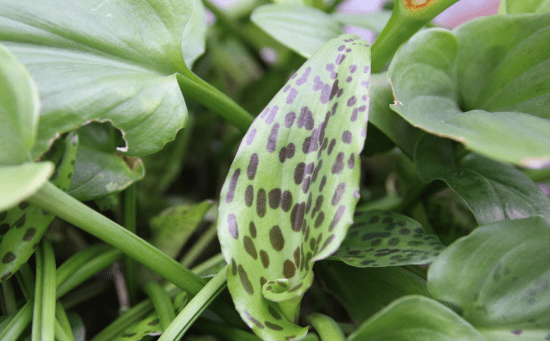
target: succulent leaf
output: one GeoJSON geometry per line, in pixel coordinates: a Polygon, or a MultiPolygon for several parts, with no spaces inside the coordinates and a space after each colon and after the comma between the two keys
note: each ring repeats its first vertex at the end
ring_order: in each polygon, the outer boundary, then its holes
{"type": "Polygon", "coordinates": [[[301,298],[313,281],[312,267],[314,262],[327,257],[337,249],[352,222],[354,209],[359,197],[360,153],[365,142],[369,100],[370,50],[368,44],[354,35],[343,35],[328,42],[299,69],[256,119],[243,139],[221,192],[218,232],[223,254],[228,264],[228,287],[241,317],[263,340],[285,340],[298,339],[306,334],[307,329],[295,325],[301,298]]]}

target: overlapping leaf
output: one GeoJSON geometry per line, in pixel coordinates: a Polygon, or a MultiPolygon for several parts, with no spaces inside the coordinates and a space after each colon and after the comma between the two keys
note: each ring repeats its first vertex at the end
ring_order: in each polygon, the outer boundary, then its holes
{"type": "Polygon", "coordinates": [[[430,267],[428,275],[428,289],[435,298],[452,303],[462,311],[462,316],[475,326],[489,340],[547,340],[550,336],[550,247],[550,226],[542,217],[532,217],[523,219],[503,221],[478,228],[469,235],[451,245],[430,267]]]}
{"type": "Polygon", "coordinates": [[[437,135],[450,138],[463,143],[471,150],[498,159],[533,168],[538,168],[550,165],[550,115],[547,109],[550,102],[550,84],[548,80],[550,73],[550,14],[528,14],[488,17],[466,23],[453,32],[440,29],[429,29],[417,34],[399,50],[392,62],[389,73],[397,103],[391,107],[413,125],[437,135]]]}
{"type": "Polygon", "coordinates": [[[502,7],[498,10],[503,11],[508,14],[523,13],[541,13],[550,11],[550,0],[503,0],[500,5],[502,7]]]}
{"type": "Polygon", "coordinates": [[[339,249],[330,257],[341,260],[347,264],[358,267],[374,267],[397,266],[416,264],[427,264],[434,260],[444,248],[437,236],[425,233],[424,229],[418,222],[404,215],[387,211],[375,210],[356,214],[354,221],[339,249]]]}
{"type": "Polygon", "coordinates": [[[537,215],[543,216],[550,222],[550,200],[540,189],[537,185],[518,169],[508,164],[501,163],[476,154],[468,155],[461,165],[456,164],[452,145],[452,141],[425,134],[418,142],[415,154],[415,160],[419,174],[425,182],[437,179],[444,180],[449,186],[453,190],[463,198],[474,214],[479,224],[483,225],[507,219],[517,219],[537,215]]]}
{"type": "Polygon", "coordinates": [[[57,134],[71,130],[90,120],[111,121],[114,126],[122,130],[127,144],[122,150],[128,150],[129,155],[143,155],[159,150],[167,142],[173,139],[176,133],[185,123],[187,111],[174,73],[188,71],[183,58],[190,64],[204,44],[204,25],[200,19],[203,14],[199,5],[194,12],[194,0],[131,1],[118,0],[114,1],[93,0],[72,1],[61,5],[53,0],[23,2],[8,0],[0,2],[0,39],[27,68],[36,81],[43,102],[37,143],[33,151],[33,157],[43,153],[57,134]]]}
{"type": "Polygon", "coordinates": [[[243,139],[222,190],[219,211],[218,233],[224,256],[229,265],[228,286],[237,308],[245,322],[263,339],[273,340],[299,338],[308,330],[295,325],[301,297],[311,284],[313,275],[311,269],[314,261],[325,258],[337,249],[352,221],[353,211],[359,196],[359,156],[365,139],[367,118],[370,50],[365,42],[352,35],[343,35],[327,43],[301,67],[256,119],[243,139]]]}
{"type": "Polygon", "coordinates": [[[360,326],[347,340],[352,341],[475,341],[485,341],[484,337],[471,325],[454,312],[437,301],[421,296],[406,296],[394,302],[360,326]]]}

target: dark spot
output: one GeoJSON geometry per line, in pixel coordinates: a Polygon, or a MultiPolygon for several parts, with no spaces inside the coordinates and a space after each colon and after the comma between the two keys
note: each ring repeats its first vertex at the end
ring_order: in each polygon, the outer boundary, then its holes
{"type": "Polygon", "coordinates": [[[390,236],[391,234],[388,232],[367,232],[362,236],[362,240],[364,241],[376,238],[386,238],[390,236]]]}
{"type": "Polygon", "coordinates": [[[9,224],[5,223],[1,224],[0,225],[0,235],[2,235],[6,234],[10,227],[9,224]]]}
{"type": "MultiPolygon", "coordinates": [[[[333,83],[333,84],[331,88],[330,97],[329,95],[329,100],[331,100],[343,89],[339,87],[339,81],[336,79],[333,83]]],[[[333,77],[334,80],[337,77],[333,77]]]]}
{"type": "MultiPolygon", "coordinates": [[[[338,51],[340,51],[340,52],[344,50],[345,49],[345,45],[342,45],[338,47],[338,51]]],[[[329,64],[332,65],[334,64],[329,64]]]]}
{"type": "Polygon", "coordinates": [[[336,59],[335,61],[336,65],[340,65],[342,63],[346,56],[343,54],[339,54],[336,59]]]}
{"type": "Polygon", "coordinates": [[[309,193],[308,199],[307,201],[305,213],[307,214],[310,211],[312,202],[312,193],[309,193]]]}
{"type": "Polygon", "coordinates": [[[353,64],[354,65],[350,65],[349,70],[350,73],[354,73],[357,69],[357,65],[353,64]]]}
{"type": "Polygon", "coordinates": [[[231,203],[234,197],[234,194],[238,179],[240,175],[241,170],[237,168],[230,179],[229,190],[225,199],[226,203],[231,203]]]}
{"type": "MultiPolygon", "coordinates": [[[[267,279],[266,279],[263,277],[261,277],[260,280],[260,284],[263,289],[264,284],[267,283],[267,279]]],[[[261,251],[260,254],[261,256],[261,251]]]]}
{"type": "Polygon", "coordinates": [[[321,180],[320,187],[319,186],[319,191],[322,192],[327,180],[326,181],[326,177],[325,174],[321,180]]]}
{"type": "Polygon", "coordinates": [[[281,208],[284,210],[282,211],[288,212],[292,206],[292,195],[290,191],[287,190],[283,192],[282,197],[281,204],[281,208]]]}
{"type": "Polygon", "coordinates": [[[338,184],[337,188],[334,193],[332,200],[332,205],[337,205],[340,201],[344,193],[346,188],[346,184],[343,182],[339,184],[338,184]]]}
{"type": "Polygon", "coordinates": [[[279,207],[281,200],[281,189],[277,188],[276,188],[272,190],[268,193],[269,205],[272,209],[275,209],[279,207]]]}
{"type": "Polygon", "coordinates": [[[351,170],[355,165],[355,157],[354,153],[351,153],[349,158],[348,161],[348,166],[351,170]]]}
{"type": "Polygon", "coordinates": [[[155,319],[152,321],[148,323],[148,325],[153,326],[158,325],[160,322],[158,318],[156,319],[155,319]]]}
{"type": "Polygon", "coordinates": [[[294,260],[297,268],[301,267],[300,266],[301,259],[300,258],[300,247],[297,247],[293,253],[294,260]]]}
{"type": "Polygon", "coordinates": [[[311,67],[307,67],[303,75],[296,81],[296,85],[300,86],[301,85],[305,84],[307,81],[311,71],[311,67]]]}
{"type": "Polygon", "coordinates": [[[265,323],[266,327],[270,328],[270,329],[278,331],[283,330],[283,327],[280,326],[276,324],[272,323],[268,321],[265,321],[265,323]]]}
{"type": "Polygon", "coordinates": [[[245,310],[244,313],[246,318],[259,328],[262,329],[264,329],[264,327],[261,323],[261,322],[254,318],[245,310]]]}
{"type": "Polygon", "coordinates": [[[19,228],[23,226],[25,222],[26,218],[26,214],[23,214],[16,222],[14,225],[16,228],[19,228]]]}
{"type": "Polygon", "coordinates": [[[286,101],[287,104],[292,104],[298,94],[298,91],[296,89],[292,88],[290,88],[290,90],[287,96],[286,101]]]}
{"type": "Polygon", "coordinates": [[[258,256],[257,253],[256,249],[252,240],[249,236],[245,236],[243,240],[244,247],[246,251],[252,258],[256,260],[258,256]]]}
{"type": "Polygon", "coordinates": [[[300,162],[296,167],[294,173],[294,180],[296,184],[300,184],[302,182],[304,175],[305,168],[305,164],[304,162],[300,162]]]}
{"type": "Polygon", "coordinates": [[[320,159],[316,166],[313,172],[312,178],[312,182],[315,182],[319,173],[320,170],[322,166],[323,161],[321,160],[320,159]]]}
{"type": "Polygon", "coordinates": [[[276,225],[271,228],[269,233],[271,245],[276,251],[280,251],[283,249],[285,242],[283,235],[279,226],[277,225],[276,225]]]}
{"type": "Polygon", "coordinates": [[[309,176],[307,177],[306,177],[302,184],[302,190],[304,194],[308,192],[310,188],[311,181],[311,177],[309,176]]]}
{"type": "Polygon", "coordinates": [[[256,225],[253,224],[255,223],[251,221],[249,225],[248,223],[248,231],[250,231],[250,236],[252,236],[252,238],[256,238],[257,233],[256,230],[256,225]]]}
{"type": "Polygon", "coordinates": [[[23,240],[26,241],[30,241],[34,236],[36,232],[36,229],[34,228],[28,228],[25,233],[23,237],[23,240]]]}
{"type": "Polygon", "coordinates": [[[339,152],[336,157],[336,159],[334,163],[331,172],[332,170],[332,174],[340,174],[342,171],[344,167],[343,161],[344,159],[344,154],[343,152],[339,152]]]}
{"type": "MultiPolygon", "coordinates": [[[[25,210],[29,205],[29,203],[25,202],[21,202],[18,206],[20,210],[25,210]]],[[[0,219],[0,220],[4,220],[2,219],[0,219]]]]}
{"type": "Polygon", "coordinates": [[[266,212],[266,194],[265,190],[262,188],[258,190],[256,202],[256,211],[259,217],[264,217],[266,212]]]}
{"type": "Polygon", "coordinates": [[[356,104],[356,98],[357,97],[353,96],[352,97],[348,99],[347,104],[348,107],[350,107],[356,104]]]}
{"type": "Polygon", "coordinates": [[[245,270],[242,266],[243,265],[238,265],[238,271],[240,279],[245,290],[248,294],[253,295],[254,291],[251,283],[248,278],[247,274],[245,270]]]}
{"type": "Polygon", "coordinates": [[[253,180],[256,174],[258,166],[259,161],[259,157],[257,153],[253,153],[250,158],[250,159],[247,170],[247,175],[249,179],[249,180],[253,180]]]}
{"type": "Polygon", "coordinates": [[[290,220],[293,231],[298,232],[300,231],[302,223],[303,223],[305,212],[305,203],[303,202],[295,204],[291,211],[290,220]]]}
{"type": "Polygon", "coordinates": [[[266,124],[271,124],[274,120],[279,108],[279,107],[275,105],[271,110],[269,114],[269,115],[266,120],[266,124]]]}
{"type": "Polygon", "coordinates": [[[296,118],[296,113],[291,111],[292,112],[288,112],[285,116],[285,125],[287,128],[291,127],[294,122],[296,118]]]}
{"type": "Polygon", "coordinates": [[[237,275],[237,265],[234,259],[231,259],[231,265],[232,275],[235,276],[237,275]]]}
{"type": "Polygon", "coordinates": [[[282,147],[279,153],[279,160],[284,163],[287,158],[291,158],[294,156],[295,152],[295,145],[292,143],[288,143],[290,144],[285,147],[282,147]]]}
{"type": "Polygon", "coordinates": [[[368,223],[372,224],[377,223],[380,219],[380,217],[378,216],[373,216],[369,219],[368,223]]]}
{"type": "Polygon", "coordinates": [[[5,212],[0,212],[0,221],[4,221],[6,219],[7,215],[7,211],[3,211],[5,212]]]}
{"type": "Polygon", "coordinates": [[[1,276],[0,280],[3,281],[9,278],[12,274],[12,272],[10,271],[6,273],[1,276]]]}
{"type": "Polygon", "coordinates": [[[6,264],[10,263],[16,259],[16,255],[12,252],[7,252],[4,256],[2,260],[3,265],[4,264],[6,264]]]}
{"type": "Polygon", "coordinates": [[[253,203],[254,195],[254,190],[252,185],[248,185],[245,191],[245,202],[246,206],[251,207],[253,203]]]}
{"type": "Polygon", "coordinates": [[[246,143],[248,145],[250,145],[253,141],[256,133],[256,129],[254,128],[247,134],[246,143]]]}
{"type": "Polygon", "coordinates": [[[390,246],[394,246],[398,244],[399,244],[400,239],[398,238],[392,238],[388,241],[388,245],[390,246]]]}
{"type": "Polygon", "coordinates": [[[260,253],[260,258],[263,266],[267,269],[269,266],[269,257],[266,251],[262,250],[260,250],[259,255],[260,253]]]}
{"type": "Polygon", "coordinates": [[[522,334],[522,330],[512,330],[511,333],[516,335],[520,335],[522,334]]]}
{"type": "Polygon", "coordinates": [[[327,152],[329,156],[331,154],[334,147],[336,143],[336,140],[334,139],[332,139],[328,148],[328,151],[327,152]]]}
{"type": "Polygon", "coordinates": [[[322,195],[318,195],[320,196],[317,196],[314,208],[312,212],[311,216],[314,217],[315,213],[319,211],[323,202],[324,198],[324,196],[322,195]]]}
{"type": "Polygon", "coordinates": [[[279,128],[279,123],[275,123],[277,124],[274,124],[271,130],[269,137],[268,136],[267,149],[270,153],[271,152],[275,151],[279,128]]]}
{"type": "Polygon", "coordinates": [[[230,235],[235,239],[237,239],[239,234],[238,229],[236,217],[234,214],[229,214],[227,219],[228,223],[228,227],[230,235]]]}
{"type": "Polygon", "coordinates": [[[303,284],[303,282],[300,282],[299,284],[292,288],[287,291],[288,292],[290,293],[291,292],[297,291],[303,284]]]}
{"type": "Polygon", "coordinates": [[[348,83],[352,81],[354,79],[350,76],[349,75],[346,79],[347,84],[348,83]]]}
{"type": "Polygon", "coordinates": [[[348,130],[346,130],[342,135],[342,141],[347,144],[350,144],[352,140],[352,133],[348,130]]]}
{"type": "Polygon", "coordinates": [[[369,265],[373,263],[377,263],[376,262],[375,260],[364,260],[366,261],[362,261],[361,264],[362,265],[369,265]]]}
{"type": "Polygon", "coordinates": [[[406,244],[409,246],[418,246],[423,245],[423,242],[419,241],[410,241],[406,244]]]}
{"type": "Polygon", "coordinates": [[[322,212],[320,212],[317,217],[314,224],[315,228],[317,228],[323,223],[324,219],[324,213],[322,212]]]}
{"type": "Polygon", "coordinates": [[[122,336],[128,338],[132,337],[138,334],[136,333],[123,333],[122,336]]]}
{"type": "Polygon", "coordinates": [[[274,319],[280,320],[282,318],[280,314],[270,305],[268,307],[268,311],[272,317],[276,318],[274,319]]]}
{"type": "Polygon", "coordinates": [[[410,230],[406,228],[403,228],[399,230],[399,233],[402,235],[406,235],[410,234],[410,230]]]}
{"type": "Polygon", "coordinates": [[[334,239],[335,237],[334,233],[333,235],[330,235],[323,244],[319,252],[323,251],[334,239]]]}
{"type": "Polygon", "coordinates": [[[285,278],[291,278],[295,276],[296,270],[296,266],[293,262],[289,260],[285,260],[283,267],[283,274],[285,278]]]}
{"type": "Polygon", "coordinates": [[[329,231],[332,231],[336,226],[340,220],[345,210],[345,206],[344,205],[340,205],[336,213],[335,214],[333,219],[329,227],[329,231]]]}
{"type": "Polygon", "coordinates": [[[393,222],[393,218],[389,217],[385,217],[382,221],[382,223],[387,224],[389,224],[393,222]]]}

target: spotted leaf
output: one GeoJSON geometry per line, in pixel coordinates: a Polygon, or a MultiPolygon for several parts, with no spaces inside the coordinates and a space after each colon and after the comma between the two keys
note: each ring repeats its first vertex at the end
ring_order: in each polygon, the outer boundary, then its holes
{"type": "Polygon", "coordinates": [[[119,336],[114,339],[114,341],[137,341],[141,340],[147,336],[157,336],[162,334],[162,330],[158,316],[156,313],[151,313],[148,317],[124,330],[119,336]]]}
{"type": "Polygon", "coordinates": [[[301,298],[311,284],[313,277],[312,268],[314,261],[326,258],[337,249],[352,222],[353,212],[359,196],[359,157],[366,135],[367,110],[369,101],[368,91],[370,72],[370,49],[366,42],[353,35],[343,35],[328,42],[299,69],[256,119],[244,137],[221,192],[218,232],[223,254],[229,265],[228,286],[241,317],[261,338],[268,340],[286,340],[297,339],[306,334],[307,329],[295,325],[301,298]]]}
{"type": "Polygon", "coordinates": [[[337,252],[333,254],[331,258],[341,260],[350,265],[358,267],[379,267],[429,263],[434,260],[444,248],[437,236],[431,234],[427,234],[419,223],[412,219],[400,214],[379,210],[374,210],[356,215],[354,225],[349,229],[346,237],[337,252]]]}
{"type": "MultiPolygon", "coordinates": [[[[0,281],[7,279],[18,270],[21,265],[28,261],[46,230],[54,218],[54,215],[26,202],[22,202],[17,206],[5,212],[0,212],[0,255],[1,259],[0,268],[0,281]]],[[[58,187],[64,191],[68,188],[74,171],[76,152],[78,145],[78,135],[70,133],[64,141],[60,141],[56,145],[63,144],[65,148],[59,148],[58,153],[53,153],[51,161],[56,162],[56,169],[50,180],[58,187]]]]}

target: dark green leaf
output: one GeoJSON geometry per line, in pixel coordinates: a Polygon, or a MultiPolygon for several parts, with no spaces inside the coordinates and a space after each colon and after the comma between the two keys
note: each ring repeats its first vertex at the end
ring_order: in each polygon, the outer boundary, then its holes
{"type": "Polygon", "coordinates": [[[459,27],[454,33],[441,29],[430,29],[418,33],[398,51],[390,67],[390,77],[397,102],[391,107],[412,124],[434,134],[456,140],[466,145],[469,149],[488,156],[532,168],[538,168],[550,165],[550,115],[547,109],[550,102],[550,13],[487,17],[469,22],[459,27]]]}
{"type": "Polygon", "coordinates": [[[361,323],[396,299],[406,295],[420,295],[429,296],[426,285],[426,281],[409,271],[399,267],[373,268],[358,269],[338,262],[331,262],[323,261],[316,265],[316,273],[328,289],[337,295],[346,308],[352,319],[357,323],[361,323]]]}
{"type": "MultiPolygon", "coordinates": [[[[0,44],[0,147],[0,166],[19,164],[30,160],[29,153],[33,148],[36,138],[39,110],[39,102],[38,93],[33,81],[24,67],[10,52],[10,51],[0,44]]],[[[2,206],[0,203],[0,211],[2,206]]]]}
{"type": "Polygon", "coordinates": [[[356,215],[354,221],[339,249],[330,258],[337,259],[356,267],[374,267],[397,266],[416,264],[427,264],[434,260],[444,248],[437,236],[425,233],[423,227],[416,221],[404,215],[387,211],[373,210],[356,215]]]}
{"type": "Polygon", "coordinates": [[[478,228],[468,236],[459,240],[446,249],[438,259],[431,265],[428,275],[428,284],[429,290],[435,298],[451,303],[460,309],[463,317],[475,326],[489,340],[547,340],[550,335],[550,243],[550,226],[542,217],[532,217],[523,219],[503,221],[478,228]]]}
{"type": "Polygon", "coordinates": [[[312,283],[313,275],[311,268],[315,261],[327,257],[337,249],[352,221],[353,212],[359,196],[359,155],[365,140],[370,69],[368,44],[352,35],[342,35],[326,44],[299,69],[256,119],[243,139],[221,192],[218,232],[224,256],[229,265],[228,286],[236,306],[244,321],[263,339],[272,340],[303,336],[308,330],[295,325],[301,298],[312,283]]]}
{"type": "Polygon", "coordinates": [[[522,172],[510,165],[495,161],[476,154],[468,155],[459,166],[455,161],[452,141],[439,138],[435,136],[426,134],[419,140],[416,148],[415,159],[419,174],[423,181],[431,181],[437,179],[444,180],[450,188],[463,198],[474,214],[479,224],[483,225],[507,219],[518,219],[536,215],[544,216],[550,222],[550,199],[541,191],[539,187],[522,172]]]}

